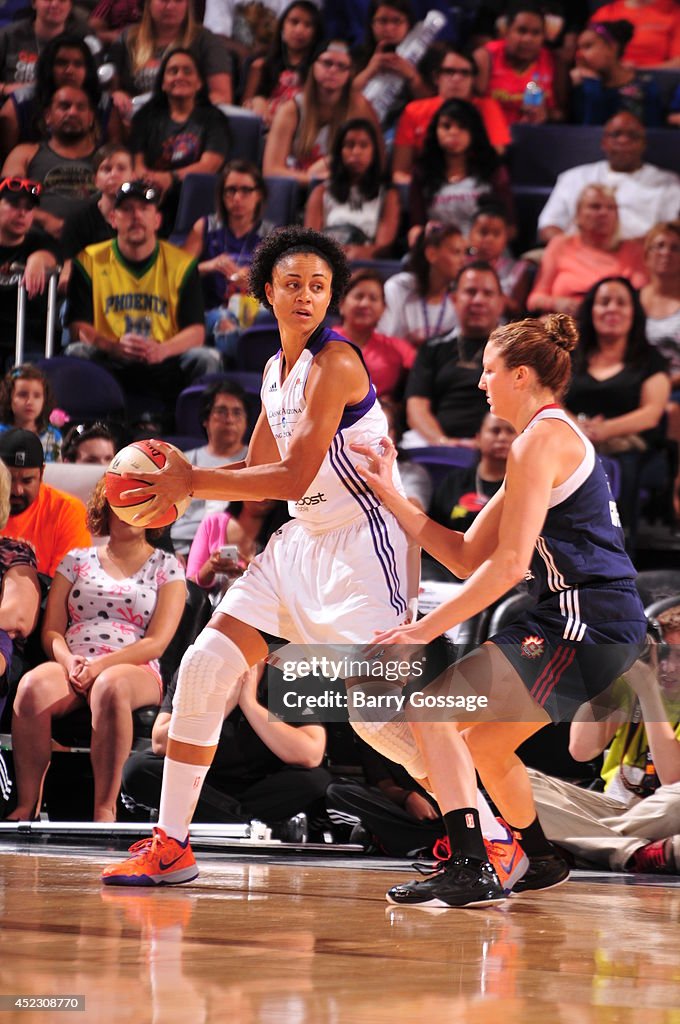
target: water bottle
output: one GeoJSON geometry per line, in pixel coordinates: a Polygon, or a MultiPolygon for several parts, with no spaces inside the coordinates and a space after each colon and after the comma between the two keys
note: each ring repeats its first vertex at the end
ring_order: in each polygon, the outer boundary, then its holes
{"type": "MultiPolygon", "coordinates": [[[[446,24],[446,16],[440,11],[430,10],[423,21],[417,23],[397,47],[395,52],[415,66],[420,61],[435,38],[446,24]]],[[[370,79],[362,91],[364,96],[371,104],[381,124],[385,121],[395,101],[404,89],[405,83],[403,77],[393,72],[382,72],[370,79]]]]}
{"type": "Polygon", "coordinates": [[[545,102],[545,92],[535,74],[532,79],[528,81],[524,90],[522,107],[523,112],[526,116],[528,121],[535,121],[537,113],[545,102]]]}

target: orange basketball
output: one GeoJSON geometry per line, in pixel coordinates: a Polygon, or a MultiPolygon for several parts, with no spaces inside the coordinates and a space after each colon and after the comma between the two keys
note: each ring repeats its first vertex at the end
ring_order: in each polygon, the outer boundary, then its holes
{"type": "MultiPolygon", "coordinates": [[[[145,485],[153,482],[153,477],[146,474],[162,468],[166,462],[165,448],[171,449],[188,462],[183,453],[177,448],[164,442],[160,444],[154,440],[140,440],[132,443],[118,452],[110,464],[105,476],[105,486],[107,501],[118,518],[134,526],[133,516],[144,510],[144,506],[151,502],[152,497],[137,498],[133,496],[123,498],[122,494],[140,485],[145,485]],[[122,473],[134,475],[123,479],[122,473]]],[[[164,513],[145,525],[149,528],[160,528],[171,524],[183,515],[191,502],[191,497],[187,496],[173,505],[164,513]]]]}

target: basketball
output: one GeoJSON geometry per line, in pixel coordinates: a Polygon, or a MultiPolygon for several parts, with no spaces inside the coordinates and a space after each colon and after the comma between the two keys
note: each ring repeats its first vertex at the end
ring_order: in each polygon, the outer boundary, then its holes
{"type": "MultiPolygon", "coordinates": [[[[172,445],[147,439],[134,442],[119,451],[111,462],[105,475],[105,486],[107,501],[117,517],[128,524],[135,525],[133,517],[141,511],[151,501],[152,497],[137,498],[133,495],[123,499],[122,494],[138,485],[146,485],[153,480],[145,474],[164,468],[166,461],[165,449],[170,449],[187,461],[182,451],[172,445]],[[122,478],[122,473],[133,474],[135,477],[122,478]]],[[[171,524],[183,515],[191,502],[192,498],[188,496],[173,505],[164,513],[145,525],[149,528],[160,528],[171,524]]]]}

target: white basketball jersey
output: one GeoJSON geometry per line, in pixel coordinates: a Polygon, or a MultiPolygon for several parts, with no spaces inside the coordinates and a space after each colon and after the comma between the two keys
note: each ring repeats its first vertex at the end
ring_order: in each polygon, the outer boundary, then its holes
{"type": "MultiPolygon", "coordinates": [[[[304,496],[295,502],[289,502],[290,514],[316,532],[335,529],[362,515],[373,518],[380,503],[356,468],[366,461],[349,448],[354,443],[377,447],[381,438],[388,435],[388,422],[377,398],[374,386],[369,382],[367,394],[359,404],[346,406],[340,424],[317,474],[304,496]]],[[[263,406],[281,456],[285,456],[299,420],[306,408],[305,390],[307,379],[315,357],[328,342],[352,343],[329,328],[319,328],[315,333],[284,381],[281,383],[281,351],[270,361],[264,376],[261,394],[263,406]]],[[[395,485],[403,491],[395,462],[394,473],[395,485]]]]}

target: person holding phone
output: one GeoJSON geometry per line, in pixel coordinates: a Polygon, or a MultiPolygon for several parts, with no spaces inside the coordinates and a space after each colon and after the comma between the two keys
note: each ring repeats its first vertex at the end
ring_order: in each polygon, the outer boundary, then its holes
{"type": "Polygon", "coordinates": [[[287,517],[283,503],[274,500],[246,501],[231,502],[223,511],[207,515],[200,523],[189,552],[187,566],[187,576],[201,587],[220,594],[225,591],[233,580],[241,575],[272,533],[287,517]]]}

